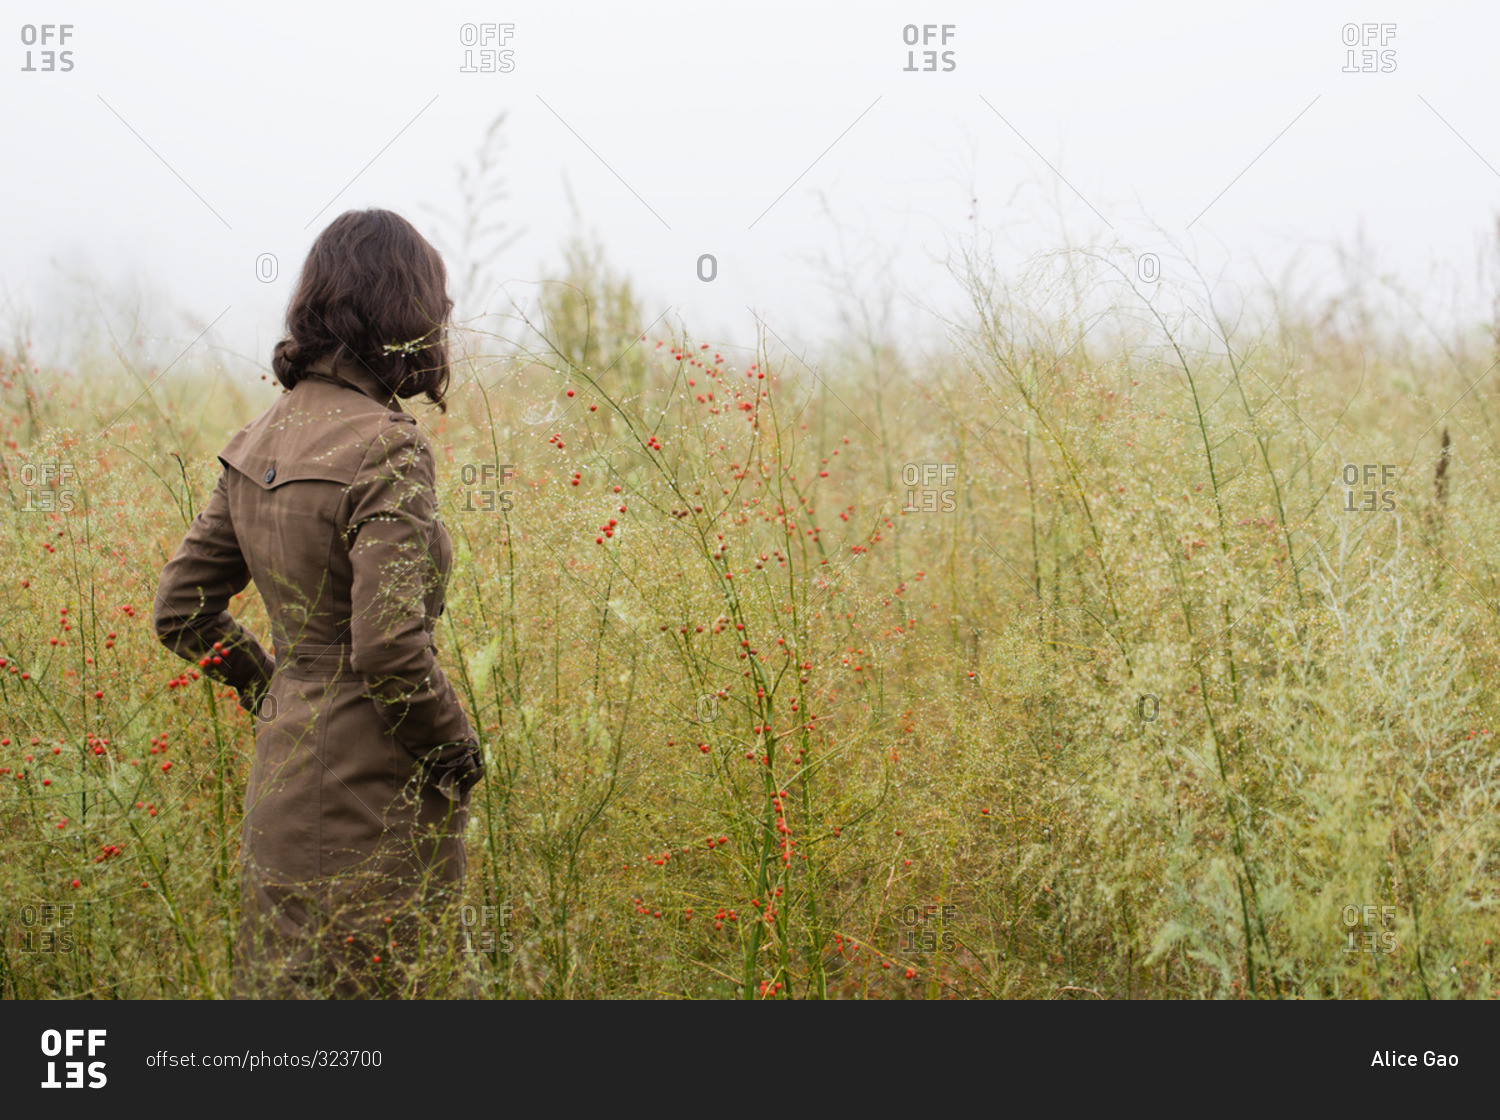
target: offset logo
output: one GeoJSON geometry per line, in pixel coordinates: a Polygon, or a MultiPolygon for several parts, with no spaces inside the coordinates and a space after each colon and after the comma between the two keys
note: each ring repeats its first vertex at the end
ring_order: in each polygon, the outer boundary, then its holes
{"type": "Polygon", "coordinates": [[[463,23],[460,28],[459,35],[461,44],[465,47],[463,64],[459,71],[464,73],[510,73],[515,69],[514,49],[506,46],[514,36],[515,28],[514,23],[463,23]]]}
{"type": "MultiPolygon", "coordinates": [[[[461,492],[462,498],[461,512],[511,512],[514,508],[515,491],[504,487],[516,474],[514,465],[483,462],[462,464],[460,473],[464,488],[461,492]]],[[[579,485],[576,474],[572,484],[579,485]]]]}
{"type": "Polygon", "coordinates": [[[1397,467],[1393,464],[1346,464],[1342,471],[1342,479],[1346,488],[1345,495],[1344,512],[1388,512],[1396,509],[1395,492],[1391,487],[1396,477],[1397,467]],[[1366,489],[1355,490],[1362,482],[1366,489]],[[1376,489],[1377,477],[1380,489],[1376,489]]]}
{"type": "Polygon", "coordinates": [[[956,492],[955,485],[957,466],[952,463],[905,463],[902,469],[902,480],[908,488],[906,505],[902,508],[902,513],[939,512],[953,512],[956,508],[956,492]]]}
{"type": "Polygon", "coordinates": [[[67,72],[75,69],[71,49],[58,51],[56,47],[66,44],[73,36],[73,24],[44,24],[40,25],[24,24],[20,30],[21,43],[27,48],[24,53],[25,63],[19,68],[23,72],[67,72]],[[33,47],[43,48],[35,52],[37,58],[33,58],[33,47]]]}
{"type": "Polygon", "coordinates": [[[42,1032],[40,1045],[43,1056],[49,1059],[46,1063],[47,1077],[41,1083],[41,1088],[103,1088],[107,1083],[104,1060],[85,1062],[83,1057],[94,1058],[105,1045],[106,1029],[72,1029],[61,1031],[49,1029],[42,1032]],[[64,1079],[58,1079],[59,1065],[64,1079]],[[60,1057],[68,1060],[57,1061],[60,1057]]]}
{"type": "MultiPolygon", "coordinates": [[[[923,46],[928,47],[935,42],[944,47],[956,36],[956,24],[920,25],[910,24],[903,27],[902,33],[903,43],[909,47],[923,46]]],[[[913,50],[907,50],[907,62],[902,72],[936,71],[949,72],[956,70],[956,52],[950,49],[940,52],[934,49],[927,49],[920,52],[913,50]]]]}
{"type": "Polygon", "coordinates": [[[1396,50],[1387,45],[1395,39],[1397,27],[1395,23],[1380,23],[1352,24],[1342,26],[1341,38],[1346,51],[1346,63],[1342,69],[1343,73],[1383,73],[1394,72],[1397,68],[1396,50]]]}

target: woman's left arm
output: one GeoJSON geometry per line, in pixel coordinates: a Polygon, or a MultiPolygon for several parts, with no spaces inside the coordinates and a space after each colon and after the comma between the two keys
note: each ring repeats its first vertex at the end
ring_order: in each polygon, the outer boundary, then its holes
{"type": "Polygon", "coordinates": [[[229,600],[249,584],[250,575],[235,532],[227,500],[227,471],[225,467],[205,508],[197,515],[186,536],[162,572],[154,603],[153,622],[160,641],[180,657],[197,662],[207,676],[237,689],[241,708],[253,712],[270,680],[275,665],[256,638],[228,613],[229,600]]]}

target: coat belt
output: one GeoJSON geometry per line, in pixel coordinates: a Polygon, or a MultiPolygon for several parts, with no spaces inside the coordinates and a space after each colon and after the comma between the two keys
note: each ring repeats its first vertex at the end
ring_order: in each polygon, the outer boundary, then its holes
{"type": "Polygon", "coordinates": [[[290,650],[278,651],[276,657],[277,670],[295,678],[312,679],[333,679],[357,675],[352,668],[352,645],[347,643],[322,646],[300,645],[290,650]]]}

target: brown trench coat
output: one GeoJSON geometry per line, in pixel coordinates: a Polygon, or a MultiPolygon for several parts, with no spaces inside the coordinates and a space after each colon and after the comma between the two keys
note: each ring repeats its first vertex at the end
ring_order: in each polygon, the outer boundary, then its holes
{"type": "Polygon", "coordinates": [[[234,966],[234,994],[245,996],[389,995],[420,991],[408,969],[423,955],[440,955],[453,933],[448,906],[466,867],[462,839],[471,784],[481,774],[476,736],[437,660],[432,633],[442,608],[452,545],[436,511],[433,454],[416,422],[364,367],[324,358],[262,415],[237,433],[219,456],[224,469],[211,496],[162,574],[153,615],[162,643],[239,691],[241,706],[257,713],[256,746],[248,781],[241,834],[241,919],[234,966]],[[227,603],[253,579],[268,611],[275,658],[227,612],[227,603]]]}

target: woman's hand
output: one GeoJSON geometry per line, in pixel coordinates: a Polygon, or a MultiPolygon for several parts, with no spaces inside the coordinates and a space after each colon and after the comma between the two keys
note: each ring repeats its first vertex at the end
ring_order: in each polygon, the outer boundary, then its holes
{"type": "Polygon", "coordinates": [[[271,660],[265,676],[258,676],[237,690],[237,699],[239,707],[248,713],[267,719],[274,718],[274,711],[269,715],[263,715],[260,710],[262,702],[269,691],[271,674],[274,673],[275,661],[271,660]]]}
{"type": "Polygon", "coordinates": [[[446,745],[433,751],[422,760],[421,767],[424,781],[429,782],[452,801],[462,801],[475,784],[484,776],[482,753],[474,741],[446,745]]]}

